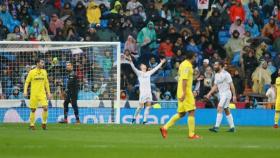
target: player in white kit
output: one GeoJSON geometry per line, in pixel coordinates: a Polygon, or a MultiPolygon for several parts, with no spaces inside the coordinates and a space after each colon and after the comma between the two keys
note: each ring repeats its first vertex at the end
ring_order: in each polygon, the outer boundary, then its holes
{"type": "Polygon", "coordinates": [[[209,99],[213,93],[215,93],[218,89],[219,93],[219,101],[217,109],[217,112],[216,123],[214,127],[209,129],[212,132],[218,132],[219,127],[222,121],[223,115],[223,111],[225,111],[226,117],[229,124],[230,128],[227,132],[235,132],[235,128],[233,118],[231,113],[230,112],[229,106],[231,98],[232,98],[234,103],[236,100],[235,88],[233,84],[231,76],[228,72],[223,69],[223,62],[219,61],[221,62],[215,62],[214,64],[214,68],[215,72],[216,72],[214,81],[214,85],[210,91],[205,97],[209,99]]]}
{"type": "Polygon", "coordinates": [[[131,66],[133,70],[136,74],[138,78],[139,84],[139,89],[140,93],[139,98],[139,105],[136,110],[134,116],[132,120],[132,123],[135,123],[136,119],[140,112],[142,108],[146,105],[144,113],[143,124],[146,124],[147,122],[147,116],[149,115],[149,111],[151,107],[152,97],[151,83],[150,79],[153,74],[164,64],[166,60],[165,59],[161,59],[160,63],[154,68],[152,70],[148,71],[148,69],[146,65],[144,64],[140,64],[140,70],[137,69],[134,65],[132,61],[130,56],[129,56],[125,58],[129,61],[131,66]]]}

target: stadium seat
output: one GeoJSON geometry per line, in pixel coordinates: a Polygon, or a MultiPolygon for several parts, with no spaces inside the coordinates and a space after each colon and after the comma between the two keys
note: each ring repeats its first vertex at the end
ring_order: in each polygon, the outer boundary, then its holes
{"type": "Polygon", "coordinates": [[[244,109],[246,105],[246,102],[237,102],[235,105],[237,109],[244,109]]]}
{"type": "Polygon", "coordinates": [[[207,103],[200,101],[196,101],[196,106],[198,109],[202,109],[205,108],[205,104],[207,103]]]}
{"type": "Polygon", "coordinates": [[[219,44],[224,45],[226,44],[230,37],[230,35],[228,31],[226,30],[222,30],[224,31],[219,31],[218,36],[219,40],[219,44]]]}

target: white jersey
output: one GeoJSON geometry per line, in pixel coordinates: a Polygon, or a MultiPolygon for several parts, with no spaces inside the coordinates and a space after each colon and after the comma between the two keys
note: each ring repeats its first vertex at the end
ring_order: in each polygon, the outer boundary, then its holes
{"type": "Polygon", "coordinates": [[[215,74],[215,78],[214,83],[215,84],[217,85],[220,97],[226,96],[224,97],[230,97],[230,99],[232,95],[231,92],[230,87],[230,83],[232,83],[232,79],[230,74],[226,71],[223,68],[220,72],[215,74]]]}
{"type": "Polygon", "coordinates": [[[268,102],[274,102],[276,99],[276,93],[274,92],[276,92],[274,87],[271,87],[267,90],[266,95],[268,99],[268,102]]]}
{"type": "Polygon", "coordinates": [[[139,101],[142,103],[151,102],[152,100],[151,82],[150,79],[151,75],[153,75],[162,65],[163,64],[158,64],[155,68],[149,71],[145,72],[139,71],[134,65],[132,61],[130,64],[133,70],[136,74],[138,78],[139,84],[139,92],[140,90],[139,101]]]}

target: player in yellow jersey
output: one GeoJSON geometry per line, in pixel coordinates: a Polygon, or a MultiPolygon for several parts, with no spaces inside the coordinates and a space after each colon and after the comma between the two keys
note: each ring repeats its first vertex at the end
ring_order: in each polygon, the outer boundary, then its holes
{"type": "Polygon", "coordinates": [[[195,118],[194,116],[196,107],[195,105],[195,101],[194,96],[192,91],[193,77],[193,67],[192,63],[195,61],[196,57],[194,53],[190,52],[189,51],[186,55],[186,60],[185,60],[180,64],[178,72],[179,77],[178,82],[177,92],[178,104],[177,114],[173,115],[171,119],[162,127],[160,129],[163,138],[167,138],[167,131],[171,126],[175,124],[176,121],[183,117],[188,113],[188,125],[189,131],[188,138],[191,139],[198,139],[201,137],[196,134],[195,133],[195,118]]]}
{"type": "Polygon", "coordinates": [[[44,68],[44,61],[41,59],[36,59],[36,68],[35,68],[29,72],[25,82],[24,89],[24,96],[27,97],[28,95],[27,91],[29,86],[29,84],[31,84],[30,93],[30,106],[29,106],[31,110],[30,115],[30,129],[34,130],[35,128],[35,113],[38,106],[39,105],[43,107],[42,120],[42,127],[45,131],[48,115],[48,103],[47,96],[49,100],[50,98],[51,100],[51,96],[48,78],[46,70],[42,68],[44,68]]]}
{"type": "Polygon", "coordinates": [[[278,124],[280,113],[280,69],[278,69],[278,78],[277,76],[275,84],[276,86],[276,96],[275,111],[275,119],[274,128],[278,128],[278,124]]]}

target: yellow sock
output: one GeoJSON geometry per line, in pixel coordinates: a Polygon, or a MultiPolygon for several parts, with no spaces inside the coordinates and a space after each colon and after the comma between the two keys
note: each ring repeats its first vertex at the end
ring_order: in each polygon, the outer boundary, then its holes
{"type": "Polygon", "coordinates": [[[280,112],[275,112],[275,124],[279,125],[278,124],[280,114],[280,112]]]}
{"type": "Polygon", "coordinates": [[[42,123],[45,124],[47,123],[48,113],[48,111],[43,110],[42,117],[42,123]]]}
{"type": "Polygon", "coordinates": [[[195,117],[193,116],[188,116],[188,121],[189,135],[191,138],[195,133],[195,117]]]}
{"type": "Polygon", "coordinates": [[[35,124],[35,112],[32,112],[31,110],[30,115],[30,119],[29,117],[30,121],[30,126],[34,126],[35,124]]]}
{"type": "Polygon", "coordinates": [[[167,130],[168,128],[174,125],[176,121],[180,119],[180,118],[179,114],[174,114],[176,115],[172,115],[174,116],[165,124],[163,128],[167,130]]]}

